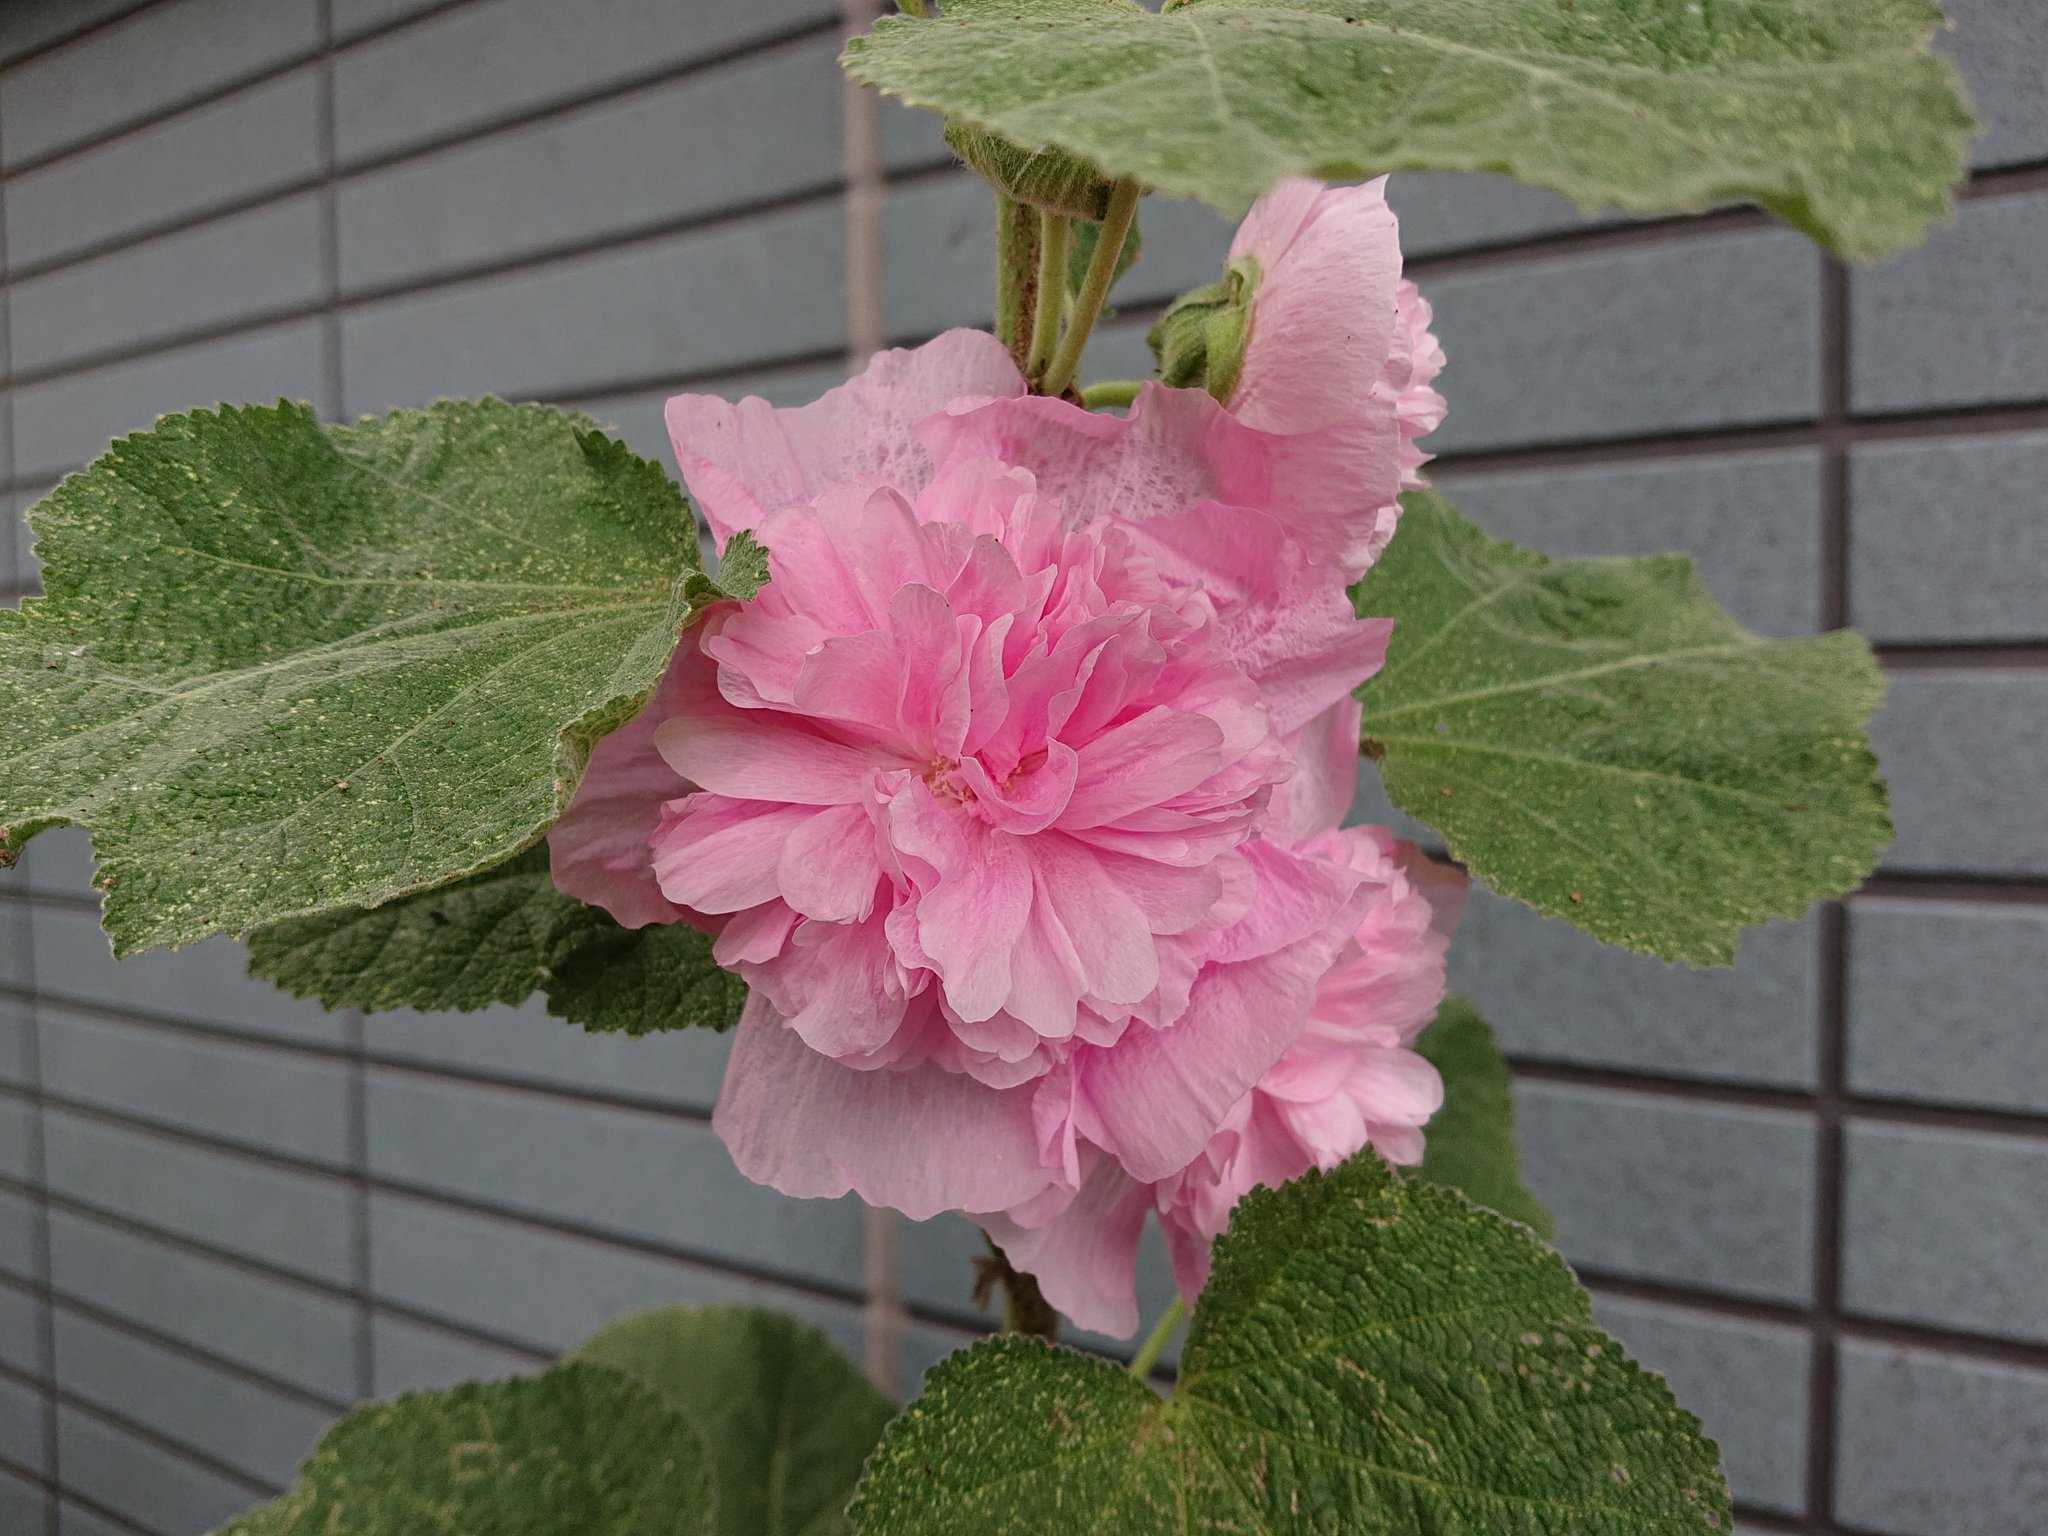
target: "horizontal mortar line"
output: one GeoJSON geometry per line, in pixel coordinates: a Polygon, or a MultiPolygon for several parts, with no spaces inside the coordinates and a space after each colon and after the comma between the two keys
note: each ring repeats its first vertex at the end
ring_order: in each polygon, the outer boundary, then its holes
{"type": "Polygon", "coordinates": [[[389,1298],[372,1290],[367,1297],[373,1331],[378,1315],[451,1335],[469,1342],[528,1358],[535,1364],[544,1366],[560,1360],[561,1353],[475,1323],[454,1318],[389,1298]]]}
{"type": "Polygon", "coordinates": [[[134,1521],[87,1495],[65,1487],[52,1480],[47,1473],[33,1470],[0,1456],[0,1472],[6,1472],[33,1486],[53,1502],[73,1504],[113,1528],[130,1536],[165,1536],[162,1532],[134,1521]]]}
{"type": "Polygon", "coordinates": [[[1871,877],[1853,897],[1902,898],[2024,906],[2048,905],[2048,877],[2009,877],[1965,875],[1917,874],[1910,872],[1888,872],[1871,877]]]}
{"type": "MultiPolygon", "coordinates": [[[[859,1287],[800,1277],[767,1266],[736,1260],[727,1254],[578,1222],[569,1217],[516,1208],[440,1186],[369,1172],[360,1179],[370,1191],[400,1195],[525,1228],[576,1238],[593,1244],[687,1265],[699,1270],[835,1301],[858,1303],[864,1297],[859,1287]]],[[[11,1087],[0,1086],[0,1097],[34,1098],[45,1108],[176,1145],[272,1167],[348,1189],[356,1187],[356,1170],[229,1140],[47,1092],[31,1096],[11,1087]]],[[[302,1277],[345,1298],[354,1294],[348,1285],[302,1277]]],[[[32,1191],[35,1187],[0,1177],[0,1186],[32,1191]]],[[[52,1186],[47,1195],[53,1203],[68,1197],[52,1186]]]]}
{"type": "Polygon", "coordinates": [[[1611,438],[1572,439],[1489,448],[1445,450],[1434,462],[1437,470],[1477,475],[1580,467],[1625,466],[1647,459],[1843,444],[1850,447],[1929,438],[1984,437],[2048,429],[2048,401],[1929,408],[1915,412],[1854,416],[1837,428],[1806,419],[1773,424],[1716,426],[1611,438]]]}
{"type": "MultiPolygon", "coordinates": [[[[538,123],[617,96],[674,83],[698,73],[706,73],[784,45],[837,35],[840,26],[836,19],[801,23],[700,55],[622,74],[592,87],[557,93],[453,128],[434,131],[396,147],[351,156],[336,167],[344,174],[373,170],[538,123]]],[[[210,105],[332,56],[337,66],[363,47],[385,41],[393,34],[436,19],[478,0],[457,1],[354,36],[331,47],[296,51],[243,74],[134,117],[98,129],[87,136],[6,167],[7,179],[24,175],[161,126],[167,119],[210,105]]]]}
{"type": "MultiPolygon", "coordinates": [[[[363,1295],[353,1284],[324,1280],[182,1232],[161,1226],[52,1190],[44,1196],[54,1210],[114,1229],[130,1237],[233,1268],[275,1284],[328,1301],[346,1304],[358,1303],[363,1295]]],[[[424,1204],[455,1209],[517,1229],[545,1231],[580,1238],[594,1246],[650,1256],[650,1248],[606,1234],[565,1232],[527,1217],[464,1202],[437,1191],[387,1190],[424,1204]]],[[[724,1264],[685,1260],[686,1265],[709,1276],[725,1276],[757,1284],[772,1296],[858,1306],[858,1294],[828,1290],[810,1282],[738,1269],[724,1264]]],[[[373,1288],[370,1298],[376,1308],[517,1352],[547,1354],[536,1345],[400,1301],[373,1288]]],[[[37,1198],[42,1192],[17,1180],[0,1176],[0,1189],[25,1198],[37,1198]]],[[[673,1261],[678,1256],[653,1249],[651,1256],[673,1261]]],[[[41,1294],[24,1276],[16,1284],[41,1294]]]]}
{"type": "Polygon", "coordinates": [[[143,360],[188,347],[220,341],[301,320],[317,318],[329,310],[323,299],[313,299],[256,310],[225,320],[164,333],[144,341],[82,354],[40,368],[16,372],[9,382],[10,389],[17,391],[86,375],[102,369],[143,360]]]}
{"type": "Polygon", "coordinates": [[[583,409],[588,402],[604,400],[619,396],[683,390],[736,382],[758,375],[791,372],[799,369],[828,366],[843,368],[847,357],[843,345],[828,348],[783,354],[679,374],[640,375],[621,377],[590,385],[581,384],[558,390],[547,390],[534,397],[554,405],[583,409]]]}
{"type": "MultiPolygon", "coordinates": [[[[1845,1310],[1831,1322],[1839,1336],[1867,1343],[1945,1354],[1974,1361],[2048,1371],[2048,1344],[1876,1317],[1845,1310]]],[[[1779,1303],[1700,1290],[1683,1284],[1625,1276],[1568,1260],[1575,1274],[1588,1289],[1626,1299],[1653,1302],[1727,1318],[1811,1330],[1823,1321],[1813,1307],[1794,1303],[1779,1303]]]]}
{"type": "Polygon", "coordinates": [[[1969,180],[1959,191],[1959,198],[1965,202],[2048,189],[2048,160],[2035,160],[2012,165],[1975,171],[1969,180]]]}
{"type": "MultiPolygon", "coordinates": [[[[198,1467],[221,1480],[236,1484],[257,1499],[267,1501],[276,1497],[283,1491],[281,1487],[239,1469],[197,1446],[166,1433],[94,1399],[82,1395],[58,1381],[49,1385],[49,1393],[59,1404],[109,1425],[168,1454],[198,1467]]],[[[314,1447],[309,1444],[306,1448],[309,1455],[314,1447]]]]}
{"type": "MultiPolygon", "coordinates": [[[[359,1062],[387,1073],[467,1085],[526,1096],[703,1125],[710,1122],[711,1110],[669,1099],[456,1062],[434,1061],[373,1049],[358,1053],[342,1042],[292,1039],[233,1024],[214,1025],[183,1017],[148,1014],[92,1000],[74,1000],[45,986],[33,991],[0,982],[0,996],[33,1007],[39,1004],[99,1022],[173,1036],[195,1044],[209,1044],[337,1065],[359,1062]]],[[[24,1092],[0,1082],[0,1097],[24,1092]]],[[[574,1030],[578,1026],[559,1020],[561,1029],[574,1030]]],[[[340,1165],[315,1164],[323,1170],[340,1165]]],[[[263,1156],[273,1155],[266,1149],[256,1148],[263,1156]]],[[[45,1087],[44,1096],[56,1100],[45,1087]]]]}
{"type": "Polygon", "coordinates": [[[1880,663],[1887,671],[1966,670],[2002,670],[2035,671],[2048,666],[2048,641],[1943,642],[1878,642],[1873,647],[1880,663]]]}
{"type": "MultiPolygon", "coordinates": [[[[1660,1097],[1732,1107],[1752,1107],[1811,1113],[1817,1109],[1816,1094],[1808,1089],[1727,1083],[1625,1067],[1606,1067],[1541,1059],[1513,1053],[1508,1057],[1515,1078],[1525,1081],[1655,1094],[1660,1097]]],[[[1844,1116],[1862,1121],[2007,1134],[2025,1138],[2048,1138],[2048,1112],[2019,1111],[1971,1105],[1935,1104],[1871,1094],[1851,1093],[1837,1096],[1844,1116]]]]}
{"type": "MultiPolygon", "coordinates": [[[[19,284],[294,199],[330,186],[329,173],[319,169],[90,241],[43,258],[9,265],[4,274],[8,284],[19,284]]],[[[697,73],[714,73],[770,53],[815,41],[824,29],[815,29],[786,37],[744,55],[725,55],[708,65],[694,65],[625,91],[594,96],[449,141],[433,154],[468,148],[536,126],[550,119],[655,90],[666,89],[697,73]]],[[[336,171],[331,184],[339,191],[393,169],[430,158],[403,151],[336,171]]],[[[609,238],[628,239],[655,226],[642,224],[559,244],[561,251],[600,246],[609,238]]],[[[405,288],[412,280],[393,280],[365,291],[405,288]]],[[[720,210],[712,209],[687,217],[710,223],[720,210]]],[[[478,270],[496,270],[517,265],[516,259],[478,270]]],[[[736,210],[751,206],[743,200],[732,205],[736,210]]],[[[428,273],[419,282],[432,281],[428,273]]],[[[836,171],[830,185],[837,186],[836,171]]]]}
{"type": "Polygon", "coordinates": [[[156,4],[158,0],[135,0],[135,2],[53,36],[0,62],[0,83],[4,83],[5,76],[15,69],[47,54],[57,51],[97,32],[109,30],[156,4]]]}
{"type": "Polygon", "coordinates": [[[1403,257],[1404,273],[1422,282],[1472,271],[1510,269],[1542,259],[1603,253],[1613,249],[1650,245],[1679,246],[1689,239],[1717,234],[1784,229],[1782,223],[1755,207],[1740,206],[1685,213],[1651,216],[1619,222],[1556,228],[1496,241],[1453,247],[1403,257]]]}
{"type": "Polygon", "coordinates": [[[49,1303],[80,1315],[105,1328],[131,1336],[141,1342],[278,1395],[294,1398],[310,1407],[326,1411],[343,1411],[350,1405],[347,1399],[332,1397],[299,1383],[225,1356],[161,1328],[110,1309],[52,1284],[48,1296],[49,1303]]]}
{"type": "Polygon", "coordinates": [[[1789,1516],[1777,1511],[1765,1510],[1735,1498],[1733,1505],[1737,1521],[1743,1526],[1754,1530],[1761,1536],[1841,1536],[1837,1529],[1826,1521],[1814,1521],[1805,1517],[1789,1516]]]}

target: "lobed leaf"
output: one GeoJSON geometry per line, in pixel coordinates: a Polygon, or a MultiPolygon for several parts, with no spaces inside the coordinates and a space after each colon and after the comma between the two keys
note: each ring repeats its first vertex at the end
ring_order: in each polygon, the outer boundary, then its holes
{"type": "Polygon", "coordinates": [[[1565,1536],[1727,1535],[1731,1511],[1715,1448],[1658,1378],[1642,1371],[1592,1322],[1588,1300],[1561,1260],[1527,1231],[1438,1186],[1393,1175],[1369,1152],[1333,1172],[1246,1196],[1216,1251],[1213,1276],[1196,1310],[1174,1396],[1165,1402],[1116,1366],[1013,1335],[981,1343],[939,1364],[920,1399],[884,1434],[851,1511],[856,1531],[868,1536],[1041,1536],[1304,1532],[1366,1536],[1513,1531],[1565,1536]]]}
{"type": "Polygon", "coordinates": [[[1404,169],[1500,171],[1576,200],[1641,213],[1696,210],[1725,199],[1754,200],[1846,255],[1868,259],[1909,244],[1947,211],[1973,125],[1954,68],[1926,47],[1943,16],[1931,0],[1380,0],[1191,0],[1157,15],[1128,0],[948,0],[937,19],[886,18],[845,50],[854,78],[1027,147],[1054,147],[1174,196],[1201,199],[1234,216],[1280,177],[1296,173],[1343,181],[1404,169]]]}
{"type": "Polygon", "coordinates": [[[568,803],[595,739],[627,719],[650,691],[692,609],[682,587],[700,566],[693,516],[665,473],[565,413],[485,399],[325,426],[304,406],[226,408],[164,418],[154,430],[124,439],[31,512],[48,596],[0,614],[0,708],[10,725],[0,756],[0,862],[43,827],[70,822],[91,828],[114,948],[122,953],[340,908],[371,906],[493,866],[531,844],[568,803]]]}
{"type": "Polygon", "coordinates": [[[550,876],[547,847],[542,844],[482,874],[371,909],[353,908],[258,928],[249,937],[249,970],[299,997],[316,998],[331,1008],[475,1011],[496,1003],[517,1004],[539,990],[547,995],[549,1011],[591,1030],[638,1034],[685,1027],[727,1028],[736,1021],[745,996],[744,984],[712,960],[710,937],[679,923],[626,930],[604,912],[558,893],[550,876]]]}
{"type": "Polygon", "coordinates": [[[715,1530],[705,1452],[687,1422],[652,1390],[609,1368],[573,1364],[532,1379],[466,1385],[361,1408],[328,1432],[288,1493],[224,1528],[219,1536],[408,1536],[415,1532],[484,1532],[505,1536],[711,1536],[715,1530]]]}
{"type": "Polygon", "coordinates": [[[1513,1134],[1514,1121],[1508,1069],[1488,1025],[1464,998],[1447,998],[1415,1048],[1437,1068],[1444,1082],[1445,1101],[1427,1127],[1422,1177],[1460,1191],[1480,1205],[1526,1225],[1546,1240],[1555,1234],[1551,1217],[1523,1184],[1513,1134]]]}
{"type": "Polygon", "coordinates": [[[1742,927],[1803,912],[1813,901],[1856,886],[1892,836],[1885,797],[1863,726],[1882,697],[1883,681],[1863,641],[1847,632],[1771,642],[1749,634],[1715,604],[1685,556],[1553,562],[1478,531],[1435,494],[1410,493],[1399,534],[1352,594],[1360,610],[1396,620],[1386,666],[1362,687],[1364,743],[1395,806],[1442,832],[1451,853],[1496,890],[1629,950],[1697,964],[1729,964],[1742,927]]]}
{"type": "Polygon", "coordinates": [[[647,1385],[694,1426],[706,1450],[717,1511],[717,1536],[835,1536],[848,1530],[844,1512],[864,1462],[895,1410],[820,1331],[789,1317],[756,1308],[715,1306],[699,1308],[670,1307],[620,1319],[579,1348],[577,1358],[609,1366],[647,1385]]]}

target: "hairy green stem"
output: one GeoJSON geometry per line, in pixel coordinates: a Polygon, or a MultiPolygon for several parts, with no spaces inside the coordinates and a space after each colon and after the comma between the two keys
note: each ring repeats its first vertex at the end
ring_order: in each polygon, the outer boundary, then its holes
{"type": "Polygon", "coordinates": [[[1028,379],[1035,381],[1042,378],[1052,360],[1059,335],[1064,305],[1070,224],[1066,216],[1046,211],[1041,213],[1034,320],[1025,372],[1028,379]]]}
{"type": "Polygon", "coordinates": [[[1127,407],[1132,404],[1145,381],[1132,379],[1108,381],[1083,386],[1079,391],[1083,405],[1091,410],[1127,407]]]}
{"type": "Polygon", "coordinates": [[[976,1276],[973,1297],[977,1306],[985,1306],[998,1286],[1003,1292],[1004,1332],[1030,1335],[1051,1341],[1058,1337],[1059,1315],[1045,1299],[1034,1277],[1015,1268],[995,1242],[983,1233],[990,1253],[975,1260],[976,1276]]]}
{"type": "Polygon", "coordinates": [[[1141,189],[1136,179],[1124,178],[1115,183],[1086,276],[1064,336],[1042,381],[1041,392],[1056,397],[1064,395],[1075,379],[1085,347],[1115,278],[1119,257],[1133,223],[1141,189]]]}
{"type": "Polygon", "coordinates": [[[1142,1380],[1150,1375],[1167,1343],[1186,1315],[1186,1308],[1183,1299],[1176,1294],[1130,1363],[1129,1369],[1132,1375],[1142,1380]]]}
{"type": "Polygon", "coordinates": [[[1021,373],[1029,361],[1031,319],[1036,313],[1041,222],[1036,211],[998,191],[996,195],[997,215],[997,253],[995,333],[1010,351],[1021,373]]]}

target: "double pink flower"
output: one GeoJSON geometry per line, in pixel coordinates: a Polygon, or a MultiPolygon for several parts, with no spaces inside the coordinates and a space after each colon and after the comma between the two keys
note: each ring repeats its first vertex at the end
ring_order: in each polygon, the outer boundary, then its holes
{"type": "Polygon", "coordinates": [[[1075,1322],[1116,1333],[1135,1327],[1132,1269],[1145,1212],[1159,1212],[1190,1294],[1205,1276],[1207,1247],[1243,1190],[1339,1161],[1367,1143],[1409,1162],[1441,1094],[1433,1071],[1407,1048],[1442,996],[1444,927],[1415,885],[1413,860],[1378,829],[1338,830],[1357,771],[1357,686],[1383,662],[1389,623],[1355,617],[1345,592],[1391,535],[1398,491],[1422,461],[1411,440],[1441,417],[1426,309],[1400,279],[1397,234],[1377,184],[1341,191],[1289,182],[1255,207],[1233,250],[1260,263],[1249,343],[1232,401],[1148,384],[1122,419],[1033,395],[994,338],[965,330],[876,358],[861,376],[800,410],[682,395],[667,412],[684,475],[719,544],[747,528],[768,548],[771,581],[751,603],[721,606],[683,645],[648,708],[597,747],[577,799],[550,836],[557,885],[628,923],[687,920],[717,933],[716,956],[751,986],[714,1122],[743,1172],[795,1196],[859,1195],[919,1218],[957,1209],[981,1220],[1075,1322]]]}

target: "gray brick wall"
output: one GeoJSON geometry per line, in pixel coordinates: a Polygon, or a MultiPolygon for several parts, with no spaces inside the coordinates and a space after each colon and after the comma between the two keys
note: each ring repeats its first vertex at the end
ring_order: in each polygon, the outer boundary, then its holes
{"type": "MultiPolygon", "coordinates": [[[[1517,1063],[1526,1161],[1607,1324],[1670,1379],[1721,1439],[1748,1533],[2041,1536],[2048,1528],[2048,500],[2048,33],[2037,0],[1952,0],[1954,47],[1990,121],[1960,218],[1912,255],[1848,274],[1746,210],[1634,225],[1487,177],[1396,179],[1409,250],[1452,357],[1440,482],[1494,531],[1563,555],[1687,548],[1741,618],[1771,635],[1855,622],[1878,643],[1894,687],[1879,728],[1901,835],[1880,876],[1847,903],[1751,935],[1733,971],[1695,974],[1616,954],[1500,900],[1475,898],[1457,965],[1517,1063]]],[[[985,194],[947,164],[933,124],[891,108],[846,122],[833,68],[838,0],[9,0],[0,17],[0,496],[13,511],[155,413],[209,401],[303,397],[336,414],[485,390],[579,404],[665,457],[658,405],[679,386],[804,399],[840,375],[848,351],[984,317],[990,253],[985,194]]],[[[460,1017],[328,1015],[247,980],[226,941],[115,964],[95,926],[82,839],[55,833],[0,883],[0,1532],[188,1536],[281,1486],[322,1425],[356,1399],[534,1366],[618,1312],[672,1298],[757,1300],[805,1315],[909,1389],[924,1366],[987,1323],[965,1299],[971,1228],[872,1221],[851,1205],[787,1203],[732,1174],[706,1124],[724,1053],[719,1039],[587,1040],[527,1008],[460,1017]]],[[[1163,299],[1212,275],[1227,231],[1202,211],[1162,204],[1091,368],[1105,378],[1144,367],[1143,331],[1163,299]]],[[[0,529],[0,598],[35,590],[26,538],[0,529]]],[[[1142,1278],[1155,1307],[1169,1283],[1155,1250],[1142,1278]]]]}

